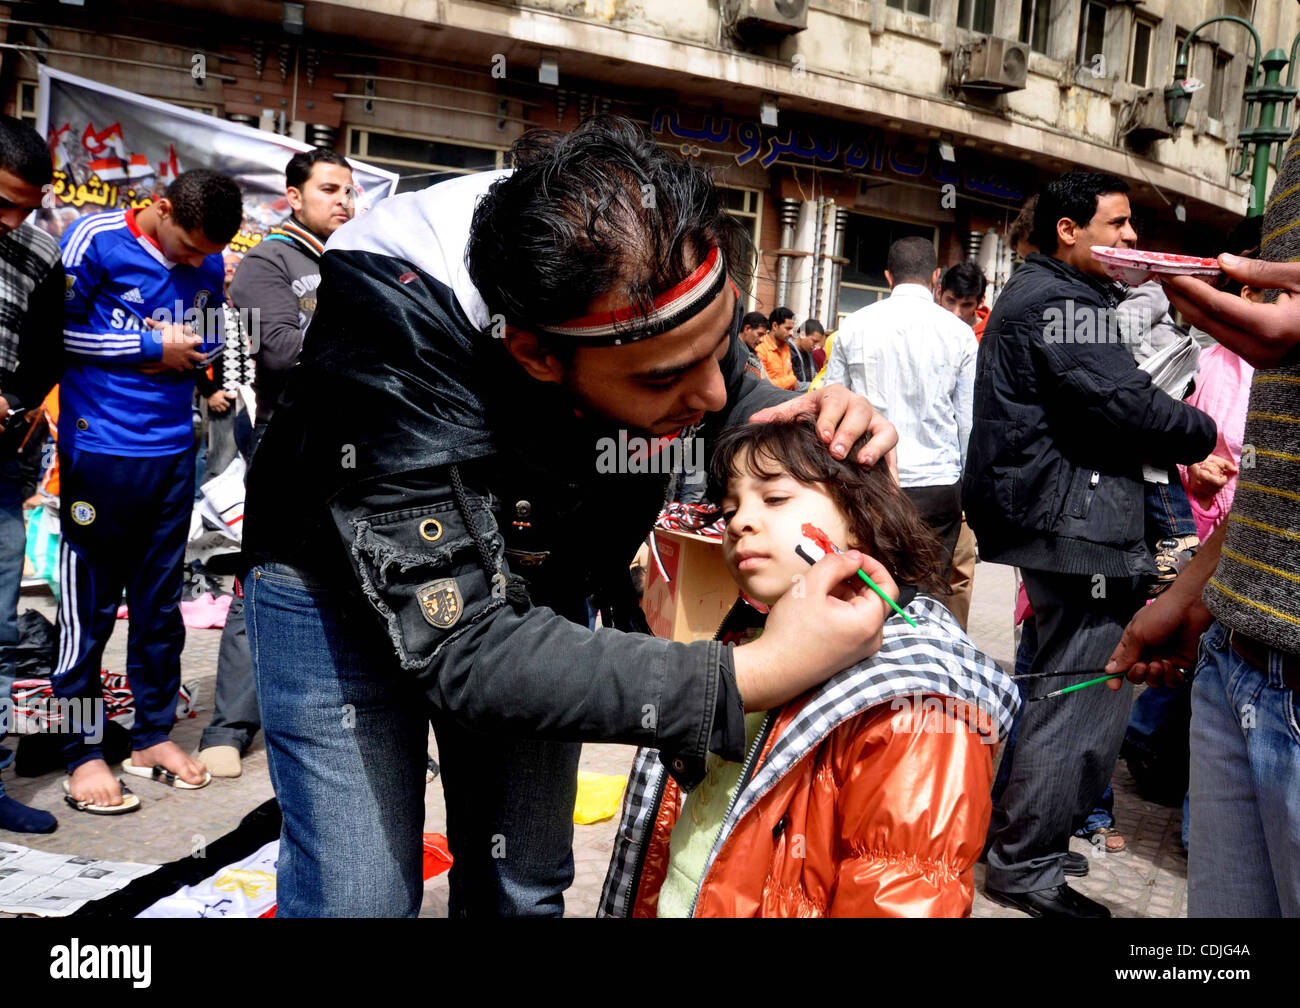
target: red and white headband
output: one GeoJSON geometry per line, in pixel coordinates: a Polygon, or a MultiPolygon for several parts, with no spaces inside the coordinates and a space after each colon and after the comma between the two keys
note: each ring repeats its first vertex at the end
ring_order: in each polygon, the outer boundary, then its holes
{"type": "Polygon", "coordinates": [[[725,262],[718,247],[714,246],[699,267],[680,282],[656,297],[649,312],[644,314],[635,306],[629,305],[615,310],[605,311],[547,326],[534,326],[536,332],[588,346],[616,346],[635,342],[661,334],[681,325],[701,312],[716,299],[727,279],[725,262]]]}

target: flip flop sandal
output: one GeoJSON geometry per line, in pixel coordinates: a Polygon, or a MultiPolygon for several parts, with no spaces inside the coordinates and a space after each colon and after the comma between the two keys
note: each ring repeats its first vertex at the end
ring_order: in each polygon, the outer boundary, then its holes
{"type": "Polygon", "coordinates": [[[1104,846],[1105,853],[1118,853],[1123,851],[1127,845],[1124,838],[1116,829],[1109,827],[1100,827],[1089,834],[1088,839],[1096,846],[1104,846]]]}
{"type": "Polygon", "coordinates": [[[119,783],[121,787],[122,802],[118,805],[98,805],[85,801],[75,799],[71,794],[70,777],[66,777],[63,781],[63,789],[65,793],[65,802],[75,810],[95,815],[119,815],[137,811],[140,807],[140,800],[119,777],[119,783]]]}
{"type": "Polygon", "coordinates": [[[122,770],[130,774],[141,777],[151,779],[177,789],[196,790],[207,786],[212,780],[212,774],[205,770],[205,778],[201,784],[192,784],[186,781],[173,772],[168,770],[164,766],[157,764],[150,768],[134,765],[129,758],[121,764],[122,770]]]}
{"type": "Polygon", "coordinates": [[[1164,538],[1157,543],[1154,562],[1158,572],[1153,581],[1148,585],[1147,593],[1150,598],[1158,597],[1174,580],[1189,563],[1196,553],[1200,545],[1199,537],[1193,535],[1188,536],[1164,538]]]}

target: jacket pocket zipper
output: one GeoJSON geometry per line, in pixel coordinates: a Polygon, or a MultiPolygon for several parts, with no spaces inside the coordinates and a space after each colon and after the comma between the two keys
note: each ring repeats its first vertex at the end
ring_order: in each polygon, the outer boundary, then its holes
{"type": "Polygon", "coordinates": [[[1094,470],[1090,477],[1086,493],[1083,504],[1081,517],[1086,517],[1090,510],[1100,479],[1100,473],[1094,470]]]}

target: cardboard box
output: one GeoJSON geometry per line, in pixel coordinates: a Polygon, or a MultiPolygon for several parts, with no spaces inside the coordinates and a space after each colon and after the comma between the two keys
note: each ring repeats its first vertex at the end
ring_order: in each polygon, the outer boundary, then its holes
{"type": "Polygon", "coordinates": [[[739,594],[738,589],[725,567],[720,540],[679,531],[655,529],[646,572],[646,585],[641,604],[655,636],[681,642],[711,639],[739,594]]]}

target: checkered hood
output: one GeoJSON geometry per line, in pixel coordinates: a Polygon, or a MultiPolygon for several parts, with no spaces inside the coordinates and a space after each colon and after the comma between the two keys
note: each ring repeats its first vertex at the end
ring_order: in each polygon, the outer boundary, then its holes
{"type": "MultiPolygon", "coordinates": [[[[885,623],[881,648],[874,656],[832,677],[816,692],[772,746],[767,757],[737,799],[722,826],[706,866],[705,876],[727,836],[741,819],[788,772],[839,725],[870,708],[897,698],[938,694],[976,705],[1000,742],[1008,735],[1020,705],[1018,688],[990,657],[979,651],[946,608],[934,599],[919,594],[904,610],[919,623],[916,629],[896,614],[885,623]]],[[[624,917],[631,915],[641,858],[654,822],[666,772],[655,750],[639,749],[631,772],[598,915],[624,917]]]]}
{"type": "Polygon", "coordinates": [[[26,221],[18,228],[0,237],[0,371],[11,373],[18,367],[19,339],[30,296],[37,285],[59,259],[59,245],[53,237],[26,221]]]}

